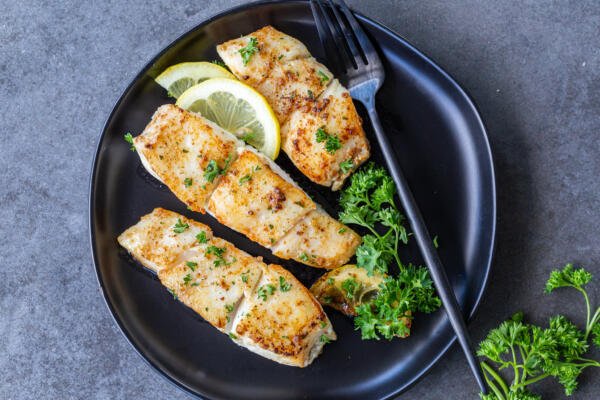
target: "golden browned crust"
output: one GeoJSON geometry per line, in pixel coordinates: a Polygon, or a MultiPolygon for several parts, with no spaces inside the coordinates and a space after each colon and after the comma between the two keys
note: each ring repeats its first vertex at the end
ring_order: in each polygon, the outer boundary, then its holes
{"type": "Polygon", "coordinates": [[[220,222],[268,248],[281,258],[291,258],[308,265],[324,268],[335,268],[346,262],[353,254],[360,241],[358,235],[322,211],[311,213],[317,206],[274,162],[245,146],[230,134],[213,125],[202,117],[170,104],[160,107],[143,133],[133,140],[146,168],[169,186],[176,196],[187,203],[191,210],[203,212],[208,211],[220,222]],[[207,174],[212,163],[213,167],[210,181],[207,174]]]}
{"type": "Polygon", "coordinates": [[[226,174],[210,198],[207,209],[216,218],[224,224],[266,247],[273,245],[291,229],[296,225],[301,218],[316,207],[313,201],[301,190],[271,169],[265,158],[260,156],[249,150],[243,150],[226,174]]]}
{"type": "Polygon", "coordinates": [[[357,113],[348,91],[335,80],[317,101],[311,105],[294,111],[287,122],[282,127],[282,148],[290,157],[299,170],[315,182],[327,186],[332,186],[333,191],[341,188],[345,179],[370,156],[369,145],[362,127],[361,119],[357,113]],[[332,152],[327,150],[326,141],[317,141],[317,131],[320,129],[339,140],[340,148],[332,152]],[[352,163],[343,170],[342,163],[352,163]]]}
{"type": "Polygon", "coordinates": [[[348,227],[331,217],[322,210],[318,209],[312,211],[299,222],[281,239],[271,249],[276,256],[285,259],[292,259],[314,267],[332,269],[344,264],[352,257],[361,241],[361,237],[348,227]]]}
{"type": "Polygon", "coordinates": [[[329,340],[333,340],[337,337],[329,325],[329,321],[321,306],[304,286],[290,273],[278,265],[269,265],[265,271],[254,295],[247,299],[233,328],[234,334],[244,338],[247,342],[260,347],[265,350],[284,355],[290,363],[300,366],[304,366],[315,346],[324,341],[320,336],[324,335],[329,340]],[[259,296],[259,289],[269,285],[276,288],[271,295],[264,297],[259,296]],[[282,284],[287,288],[286,292],[282,290],[282,284]]]}
{"type": "Polygon", "coordinates": [[[348,91],[336,80],[325,66],[317,62],[300,42],[288,35],[267,26],[243,37],[229,41],[217,46],[219,54],[237,77],[252,86],[265,96],[275,112],[282,126],[282,148],[300,171],[313,181],[336,190],[341,188],[345,179],[370,156],[369,144],[362,128],[362,123],[348,91]],[[322,127],[341,141],[341,148],[333,153],[326,151],[324,143],[315,141],[316,130],[322,127]],[[259,50],[250,58],[248,63],[244,66],[239,50],[249,43],[250,38],[256,38],[259,50]],[[345,162],[343,169],[339,166],[345,162]]]}
{"type": "Polygon", "coordinates": [[[219,330],[230,335],[233,341],[260,355],[287,365],[303,367],[311,363],[321,351],[325,342],[336,338],[329,320],[318,302],[294,276],[278,265],[268,265],[240,250],[225,240],[214,237],[208,227],[170,211],[157,208],[119,236],[119,243],[144,265],[157,271],[161,282],[183,303],[190,307],[219,330]],[[188,226],[183,230],[173,231],[174,223],[188,226]],[[272,285],[271,290],[263,291],[266,285],[272,285]],[[195,236],[202,232],[205,234],[199,239],[195,236]],[[328,340],[320,340],[323,334],[328,340]]]}
{"type": "Polygon", "coordinates": [[[206,170],[215,165],[219,168],[223,168],[227,163],[232,161],[236,154],[237,141],[227,136],[223,130],[208,122],[203,118],[171,104],[160,106],[142,134],[134,138],[134,143],[138,152],[151,167],[153,173],[181,200],[188,205],[190,209],[204,213],[206,202],[221,178],[218,174],[211,179],[207,179],[206,170]]]}

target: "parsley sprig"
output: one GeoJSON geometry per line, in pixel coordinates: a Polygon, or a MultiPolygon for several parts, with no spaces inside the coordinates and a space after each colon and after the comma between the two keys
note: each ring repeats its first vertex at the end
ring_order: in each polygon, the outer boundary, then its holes
{"type": "MultiPolygon", "coordinates": [[[[373,300],[356,306],[357,316],[354,321],[355,328],[361,331],[362,339],[378,339],[382,336],[389,340],[395,337],[408,337],[413,316],[415,311],[431,313],[440,307],[441,301],[436,295],[432,281],[426,268],[403,264],[398,256],[399,245],[408,243],[408,233],[403,224],[404,218],[395,203],[396,189],[392,179],[382,167],[370,163],[351,176],[350,185],[342,192],[340,200],[341,211],[338,217],[342,223],[360,225],[368,230],[356,252],[358,266],[367,270],[368,274],[388,274],[390,264],[397,263],[400,273],[395,277],[386,276],[379,288],[377,296],[373,300]]],[[[347,280],[342,283],[342,289],[348,299],[353,299],[360,290],[357,283],[351,280],[347,280]]]]}
{"type": "Polygon", "coordinates": [[[370,233],[362,237],[363,241],[356,251],[358,266],[367,269],[369,276],[376,272],[387,273],[389,264],[394,260],[401,268],[403,264],[398,255],[399,243],[408,243],[408,234],[403,224],[404,217],[396,206],[394,198],[396,189],[392,179],[382,167],[377,167],[374,163],[370,163],[352,175],[350,185],[342,192],[340,200],[341,211],[338,217],[342,223],[359,225],[368,229],[370,233]],[[385,232],[380,234],[382,227],[385,232]]]}
{"type": "Polygon", "coordinates": [[[389,340],[395,337],[405,337],[409,335],[413,316],[415,311],[430,313],[438,309],[442,303],[435,293],[433,283],[426,268],[409,265],[402,268],[397,278],[387,276],[380,286],[377,296],[370,302],[361,304],[356,308],[357,316],[354,321],[356,329],[361,331],[362,339],[379,339],[380,335],[389,340]]]}
{"type": "Polygon", "coordinates": [[[589,297],[584,287],[591,281],[592,275],[582,268],[575,269],[568,263],[563,269],[552,272],[546,284],[546,292],[550,293],[559,288],[570,287],[582,293],[586,304],[587,313],[586,326],[583,331],[562,315],[552,317],[547,328],[525,323],[522,313],[518,313],[491,331],[479,346],[478,355],[487,359],[481,362],[486,380],[491,390],[491,394],[479,396],[484,400],[503,400],[522,399],[541,400],[540,396],[528,390],[527,386],[549,377],[554,377],[562,384],[567,395],[571,395],[578,386],[577,379],[584,369],[591,367],[600,367],[600,362],[584,357],[589,348],[589,336],[593,335],[595,344],[600,348],[600,306],[592,315],[589,297]],[[501,375],[501,370],[512,369],[513,378],[509,385],[501,375]]]}

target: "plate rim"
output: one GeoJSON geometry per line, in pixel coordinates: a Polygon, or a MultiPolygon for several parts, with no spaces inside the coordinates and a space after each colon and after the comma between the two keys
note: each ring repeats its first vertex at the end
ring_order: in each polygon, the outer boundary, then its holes
{"type": "MultiPolygon", "coordinates": [[[[108,126],[126,95],[139,79],[171,48],[189,34],[198,29],[212,22],[235,12],[242,12],[248,9],[270,4],[299,3],[304,4],[309,0],[260,0],[234,6],[213,14],[202,20],[176,37],[145,63],[122,91],[112,108],[103,125],[101,133],[97,136],[89,175],[88,194],[88,222],[89,244],[97,282],[101,290],[103,301],[107,308],[113,321],[118,327],[120,332],[129,344],[145,363],[172,385],[188,395],[200,399],[205,399],[205,395],[200,394],[159,367],[142,352],[117,316],[114,307],[108,300],[104,283],[101,279],[97,254],[94,216],[95,196],[94,183],[97,177],[97,166],[102,142],[106,134],[108,126]]],[[[384,24],[362,14],[352,9],[352,13],[359,19],[377,27],[400,42],[447,80],[461,96],[472,110],[482,134],[484,155],[489,164],[491,199],[491,232],[487,258],[485,264],[486,269],[480,290],[476,297],[467,319],[467,324],[471,321],[478,310],[488,285],[496,249],[497,213],[497,194],[495,164],[486,126],[479,109],[468,90],[464,89],[453,76],[442,68],[425,53],[418,49],[402,36],[384,24]]],[[[426,376],[456,342],[458,336],[454,335],[448,342],[430,362],[423,366],[413,379],[406,382],[383,399],[391,399],[406,391],[426,376]]]]}

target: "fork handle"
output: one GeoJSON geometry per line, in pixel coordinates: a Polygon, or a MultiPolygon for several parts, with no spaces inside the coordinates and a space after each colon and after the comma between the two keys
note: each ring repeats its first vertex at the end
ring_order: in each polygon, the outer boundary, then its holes
{"type": "Polygon", "coordinates": [[[486,394],[487,390],[478,361],[475,357],[474,349],[459,305],[444,268],[434,246],[421,214],[400,167],[395,154],[383,129],[374,104],[367,107],[369,116],[387,165],[398,191],[399,198],[406,213],[424,260],[428,267],[451,324],[455,332],[482,393],[486,394]]]}

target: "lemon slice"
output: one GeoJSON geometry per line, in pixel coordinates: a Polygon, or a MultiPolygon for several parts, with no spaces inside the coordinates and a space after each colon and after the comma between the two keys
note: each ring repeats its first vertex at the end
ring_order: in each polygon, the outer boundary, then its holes
{"type": "Polygon", "coordinates": [[[168,68],[164,71],[155,79],[158,84],[168,90],[169,96],[177,98],[187,89],[194,85],[211,78],[222,78],[237,79],[228,70],[216,64],[209,62],[187,62],[174,65],[168,68]]]}
{"type": "Polygon", "coordinates": [[[256,148],[271,159],[275,159],[278,155],[280,147],[280,128],[279,123],[272,109],[265,98],[251,87],[239,81],[221,78],[213,78],[193,86],[184,92],[178,99],[176,104],[181,107],[190,111],[199,113],[204,117],[214,122],[218,125],[256,148]]]}

